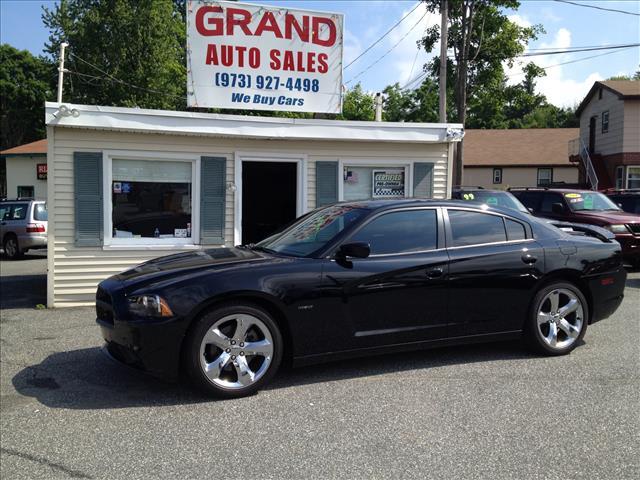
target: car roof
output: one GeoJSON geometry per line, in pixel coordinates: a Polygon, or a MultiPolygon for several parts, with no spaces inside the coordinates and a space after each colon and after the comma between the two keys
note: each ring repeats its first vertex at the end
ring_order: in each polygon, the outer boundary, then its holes
{"type": "Polygon", "coordinates": [[[453,187],[453,192],[480,192],[504,194],[510,194],[510,192],[506,190],[496,189],[487,189],[483,187],[471,187],[462,186],[458,187],[453,187]]]}
{"type": "Polygon", "coordinates": [[[546,192],[569,193],[601,193],[586,189],[564,188],[555,188],[533,187],[512,187],[507,191],[514,192],[522,192],[526,191],[529,192],[542,193],[546,192]]]}
{"type": "Polygon", "coordinates": [[[348,206],[355,208],[362,208],[374,211],[382,211],[405,207],[417,207],[421,206],[442,207],[461,207],[465,209],[477,210],[479,212],[491,212],[514,217],[524,220],[530,221],[530,216],[511,208],[503,207],[497,207],[461,200],[455,200],[407,198],[408,199],[396,199],[349,201],[340,202],[334,205],[348,206]]]}

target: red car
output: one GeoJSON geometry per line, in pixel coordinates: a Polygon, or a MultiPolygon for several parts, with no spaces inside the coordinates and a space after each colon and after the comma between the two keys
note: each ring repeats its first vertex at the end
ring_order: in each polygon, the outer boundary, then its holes
{"type": "Polygon", "coordinates": [[[565,189],[525,188],[509,189],[535,216],[570,222],[601,226],[611,231],[621,246],[624,258],[635,266],[640,266],[640,215],[626,212],[604,194],[588,190],[565,189]]]}

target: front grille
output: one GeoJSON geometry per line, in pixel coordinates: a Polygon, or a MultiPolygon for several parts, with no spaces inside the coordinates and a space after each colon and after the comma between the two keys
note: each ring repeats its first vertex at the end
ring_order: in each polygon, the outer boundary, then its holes
{"type": "Polygon", "coordinates": [[[114,323],[113,307],[112,302],[111,296],[102,288],[98,287],[96,294],[96,314],[98,319],[104,322],[112,324],[114,323]]]}
{"type": "Polygon", "coordinates": [[[627,223],[627,228],[635,235],[640,235],[640,223],[627,223]]]}

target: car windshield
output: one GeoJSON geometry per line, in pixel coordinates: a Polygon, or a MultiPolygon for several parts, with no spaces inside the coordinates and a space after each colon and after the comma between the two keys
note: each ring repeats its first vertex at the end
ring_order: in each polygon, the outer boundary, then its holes
{"type": "Polygon", "coordinates": [[[565,193],[564,196],[568,203],[572,211],[620,211],[619,207],[605,195],[597,192],[573,192],[571,193],[565,193]]]}
{"type": "Polygon", "coordinates": [[[490,206],[495,206],[508,208],[517,210],[521,212],[529,214],[530,213],[527,209],[515,196],[508,192],[472,191],[474,192],[463,192],[459,195],[462,200],[470,201],[476,203],[486,204],[490,206]]]}
{"type": "Polygon", "coordinates": [[[280,233],[270,237],[257,244],[255,248],[262,249],[288,255],[299,257],[307,256],[323,247],[339,234],[367,213],[366,209],[356,205],[334,205],[322,209],[301,218],[295,223],[280,233]]]}

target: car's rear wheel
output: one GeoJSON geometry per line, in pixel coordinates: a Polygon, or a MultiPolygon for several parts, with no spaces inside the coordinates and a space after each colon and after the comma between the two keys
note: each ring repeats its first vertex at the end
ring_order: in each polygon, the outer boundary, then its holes
{"type": "Polygon", "coordinates": [[[256,306],[245,304],[230,304],[210,311],[201,317],[190,332],[187,340],[186,365],[190,377],[196,385],[210,394],[224,398],[233,398],[245,396],[255,393],[274,375],[281,361],[283,347],[281,334],[276,324],[268,313],[256,306]]]}
{"type": "Polygon", "coordinates": [[[526,330],[526,336],[529,344],[537,351],[548,355],[558,355],[567,354],[575,348],[586,333],[588,318],[588,304],[582,292],[573,284],[562,282],[558,282],[546,286],[537,293],[532,304],[526,330]]]}
{"type": "Polygon", "coordinates": [[[16,236],[12,234],[8,234],[3,243],[3,247],[6,257],[13,260],[21,257],[23,252],[20,248],[18,240],[16,236]]]}

